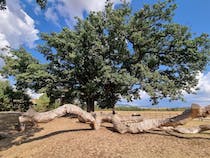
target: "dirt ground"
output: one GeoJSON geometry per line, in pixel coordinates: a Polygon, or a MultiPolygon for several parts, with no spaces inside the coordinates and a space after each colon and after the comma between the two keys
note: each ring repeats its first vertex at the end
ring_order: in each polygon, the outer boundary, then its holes
{"type": "MultiPolygon", "coordinates": [[[[206,158],[210,157],[210,132],[208,132],[192,136],[190,135],[180,135],[180,138],[176,136],[158,132],[154,134],[120,134],[112,131],[111,124],[106,124],[98,131],[91,130],[88,124],[83,124],[78,122],[77,119],[72,119],[63,117],[44,124],[39,124],[38,128],[36,129],[21,135],[17,134],[10,138],[0,139],[0,157],[3,158],[122,158],[151,158],[155,157],[162,158],[200,158],[198,157],[206,158]]],[[[152,117],[163,117],[175,115],[180,112],[170,112],[172,113],[164,112],[154,112],[152,117]]],[[[189,126],[199,124],[209,124],[210,121],[206,120],[196,120],[186,125],[189,126]]],[[[152,116],[151,112],[137,112],[146,117],[152,116]]],[[[119,112],[124,115],[129,115],[134,112],[119,112]]]]}

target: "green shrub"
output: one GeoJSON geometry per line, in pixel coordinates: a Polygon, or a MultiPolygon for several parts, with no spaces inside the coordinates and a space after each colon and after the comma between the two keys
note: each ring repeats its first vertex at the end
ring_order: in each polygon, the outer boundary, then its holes
{"type": "Polygon", "coordinates": [[[43,112],[48,110],[49,108],[49,104],[50,100],[48,96],[46,95],[48,94],[43,94],[43,95],[39,97],[40,98],[36,100],[36,105],[33,106],[36,111],[43,112]]]}
{"type": "Polygon", "coordinates": [[[46,93],[41,96],[40,97],[40,98],[36,100],[36,103],[33,107],[36,111],[43,112],[51,110],[59,107],[60,105],[60,104],[59,100],[56,100],[54,104],[50,105],[50,100],[46,93]]]}

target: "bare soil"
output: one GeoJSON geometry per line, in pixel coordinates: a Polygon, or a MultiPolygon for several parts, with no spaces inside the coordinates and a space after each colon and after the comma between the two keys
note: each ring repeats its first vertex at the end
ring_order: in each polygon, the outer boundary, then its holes
{"type": "MultiPolygon", "coordinates": [[[[210,157],[210,132],[208,132],[196,135],[172,135],[160,132],[155,133],[135,134],[120,134],[112,131],[112,124],[106,124],[98,131],[91,130],[88,124],[79,123],[77,119],[71,119],[66,117],[62,117],[45,124],[39,124],[38,128],[24,133],[17,133],[8,138],[0,139],[0,157],[5,158],[122,158],[151,158],[155,157],[162,158],[200,158],[198,157],[206,158],[210,157]]],[[[150,117],[153,113],[155,115],[151,117],[166,117],[175,115],[179,112],[136,112],[141,114],[146,117],[150,117]]],[[[187,126],[202,124],[209,124],[210,120],[195,120],[190,123],[187,126]]],[[[124,115],[129,115],[135,112],[119,112],[124,115]]]]}

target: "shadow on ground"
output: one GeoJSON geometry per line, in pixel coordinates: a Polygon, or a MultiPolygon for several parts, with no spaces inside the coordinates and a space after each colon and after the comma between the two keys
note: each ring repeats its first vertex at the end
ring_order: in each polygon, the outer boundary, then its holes
{"type": "MultiPolygon", "coordinates": [[[[133,134],[131,135],[137,135],[146,134],[151,134],[165,136],[170,136],[183,139],[190,139],[188,140],[199,139],[210,140],[210,133],[206,133],[192,134],[183,134],[175,132],[159,131],[145,131],[144,133],[140,133],[140,134],[139,133],[133,134]]],[[[116,133],[118,132],[116,131],[112,128],[113,127],[103,126],[107,129],[113,132],[117,132],[116,133]]]]}
{"type": "Polygon", "coordinates": [[[11,147],[14,145],[19,145],[36,141],[40,140],[45,139],[52,136],[65,133],[71,132],[88,131],[93,129],[83,128],[85,129],[77,129],[65,130],[57,131],[38,137],[34,138],[30,138],[33,137],[35,133],[40,131],[44,129],[42,128],[35,128],[30,130],[29,130],[26,132],[18,132],[14,134],[8,135],[3,138],[0,139],[0,151],[9,149],[11,147]]]}
{"type": "Polygon", "coordinates": [[[0,151],[5,150],[6,150],[14,145],[18,145],[22,143],[22,141],[26,141],[27,140],[31,138],[29,137],[33,137],[35,133],[40,131],[44,129],[42,128],[32,128],[32,129],[22,132],[17,131],[13,130],[7,131],[9,130],[5,131],[7,130],[3,131],[1,131],[0,144],[0,151]]]}
{"type": "Polygon", "coordinates": [[[56,131],[42,136],[30,139],[22,141],[21,144],[25,143],[29,143],[35,141],[48,138],[49,137],[60,134],[71,132],[87,131],[92,130],[93,129],[73,129],[71,130],[66,130],[56,131]]]}
{"type": "Polygon", "coordinates": [[[183,134],[175,132],[169,131],[148,131],[143,134],[156,134],[164,136],[171,136],[182,139],[194,140],[197,139],[210,140],[210,133],[206,133],[192,134],[183,134]]]}
{"type": "MultiPolygon", "coordinates": [[[[11,147],[14,145],[19,145],[36,141],[49,138],[49,137],[65,133],[72,132],[89,131],[93,129],[89,128],[73,129],[67,130],[63,130],[52,132],[48,134],[41,136],[33,138],[34,134],[44,129],[42,128],[33,128],[29,130],[28,130],[25,132],[17,132],[17,131],[14,133],[8,134],[3,138],[4,137],[0,137],[0,151],[9,149],[11,147]]],[[[210,133],[193,134],[194,135],[183,134],[175,132],[157,131],[147,131],[143,133],[142,134],[150,134],[173,137],[184,139],[193,140],[197,139],[210,140],[210,133]]],[[[109,125],[103,125],[103,129],[104,128],[113,132],[117,132],[109,125]]],[[[140,134],[138,134],[140,136],[142,135],[140,134]]]]}

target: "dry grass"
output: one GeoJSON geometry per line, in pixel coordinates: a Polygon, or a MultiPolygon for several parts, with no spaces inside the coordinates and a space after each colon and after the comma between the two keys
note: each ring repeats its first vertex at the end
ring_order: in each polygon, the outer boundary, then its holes
{"type": "Polygon", "coordinates": [[[128,116],[134,114],[132,113],[140,114],[145,118],[163,118],[172,117],[178,115],[182,113],[182,111],[119,111],[118,113],[122,115],[124,115],[128,116]]]}
{"type": "MultiPolygon", "coordinates": [[[[76,158],[90,158],[101,157],[99,158],[108,157],[113,158],[117,157],[130,158],[141,158],[159,157],[157,158],[165,157],[178,158],[187,157],[191,158],[206,157],[210,157],[210,134],[209,132],[184,138],[178,138],[174,136],[165,135],[164,133],[154,134],[121,134],[111,131],[111,124],[104,124],[104,127],[97,131],[91,130],[88,124],[84,124],[78,123],[77,119],[60,118],[45,124],[39,124],[39,130],[32,133],[34,135],[27,135],[25,139],[20,136],[10,140],[8,138],[0,141],[0,145],[4,146],[5,143],[16,143],[16,145],[11,146],[0,152],[1,158],[48,158],[46,157],[53,158],[76,158]]],[[[176,115],[181,112],[152,112],[143,111],[141,112],[136,112],[148,118],[151,117],[167,117],[176,115]]],[[[209,124],[210,120],[194,120],[185,126],[192,126],[200,124],[209,124]]],[[[118,113],[125,115],[129,115],[135,112],[125,112],[121,111],[118,113]]]]}

